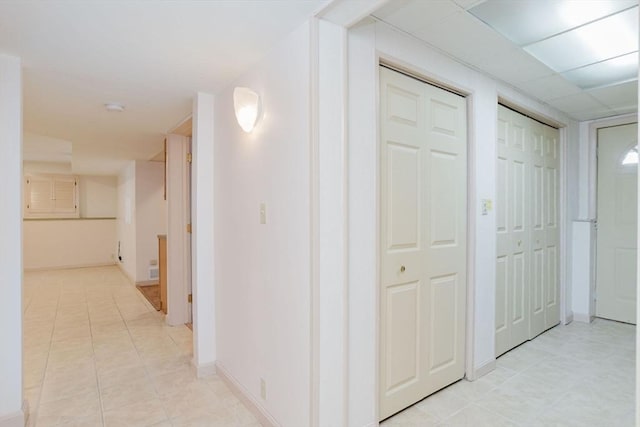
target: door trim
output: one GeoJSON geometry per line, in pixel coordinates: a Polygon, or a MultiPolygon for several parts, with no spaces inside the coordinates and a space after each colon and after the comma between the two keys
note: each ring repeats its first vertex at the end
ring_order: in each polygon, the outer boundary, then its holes
{"type": "Polygon", "coordinates": [[[376,369],[374,382],[376,393],[375,405],[376,419],[380,416],[379,404],[380,370],[380,300],[381,278],[380,233],[381,187],[380,164],[381,153],[380,84],[380,67],[384,67],[465,98],[467,134],[467,163],[466,167],[467,181],[467,218],[466,265],[467,271],[466,292],[465,329],[465,372],[463,377],[473,382],[478,376],[474,368],[474,353],[475,335],[474,331],[475,301],[475,243],[476,221],[474,207],[477,199],[475,181],[475,167],[476,153],[472,129],[474,128],[472,120],[473,92],[454,84],[448,82],[423,70],[418,72],[418,67],[409,64],[376,50],[376,147],[376,239],[376,291],[375,295],[376,311],[376,342],[375,363],[376,369]]]}

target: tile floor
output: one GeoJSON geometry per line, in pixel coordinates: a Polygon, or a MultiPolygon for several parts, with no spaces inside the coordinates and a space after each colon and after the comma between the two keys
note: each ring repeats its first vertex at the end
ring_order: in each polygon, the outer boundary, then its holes
{"type": "Polygon", "coordinates": [[[162,317],[116,267],[104,267],[25,273],[24,284],[24,371],[25,393],[30,405],[29,425],[38,427],[57,426],[259,426],[258,422],[219,378],[197,379],[190,363],[192,355],[192,332],[186,326],[167,327],[162,317]]]}
{"type": "Polygon", "coordinates": [[[599,319],[590,324],[574,322],[567,326],[558,326],[498,358],[496,370],[473,382],[462,380],[427,398],[382,423],[383,427],[400,426],[406,427],[451,426],[495,427],[510,426],[535,427],[590,427],[615,427],[634,426],[635,349],[635,326],[599,319]]]}
{"type": "MultiPolygon", "coordinates": [[[[190,363],[192,352],[192,332],[186,327],[167,327],[162,318],[116,267],[26,273],[24,291],[25,392],[30,404],[30,426],[259,426],[258,422],[218,377],[197,379],[190,363]]],[[[425,427],[430,426],[527,426],[621,427],[634,425],[635,326],[598,319],[590,325],[575,322],[565,327],[557,327],[499,358],[496,370],[474,382],[461,381],[429,397],[384,422],[383,426],[425,427]]]]}

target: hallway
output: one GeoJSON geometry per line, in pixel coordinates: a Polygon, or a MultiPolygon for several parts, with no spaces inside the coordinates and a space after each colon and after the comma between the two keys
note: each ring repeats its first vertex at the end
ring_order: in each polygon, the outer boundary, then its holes
{"type": "Polygon", "coordinates": [[[24,273],[24,380],[25,396],[29,402],[29,425],[41,427],[52,426],[259,426],[258,421],[216,376],[198,380],[190,363],[192,356],[192,333],[186,326],[167,327],[160,312],[156,312],[116,266],[36,272],[24,273]]]}

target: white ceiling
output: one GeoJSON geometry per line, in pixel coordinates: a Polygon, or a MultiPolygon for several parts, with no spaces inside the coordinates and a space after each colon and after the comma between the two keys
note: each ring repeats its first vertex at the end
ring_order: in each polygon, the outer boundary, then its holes
{"type": "MultiPolygon", "coordinates": [[[[24,69],[24,126],[35,146],[24,154],[43,152],[47,141],[56,140],[52,147],[52,157],[60,154],[58,144],[71,143],[73,171],[80,174],[114,174],[130,159],[150,159],[160,151],[164,134],[190,113],[193,95],[198,91],[216,93],[265,55],[267,50],[331,0],[185,0],[177,1],[143,0],[112,1],[106,0],[1,0],[0,5],[0,52],[21,57],[24,69]],[[120,102],[126,106],[125,113],[108,113],[103,109],[106,102],[120,102]]],[[[500,79],[580,120],[585,120],[637,111],[637,81],[606,88],[584,90],[569,82],[467,11],[484,0],[392,0],[375,13],[375,17],[419,38],[465,63],[500,79]]],[[[557,0],[518,0],[518,4],[543,1],[552,2],[557,0]]]]}
{"type": "MultiPolygon", "coordinates": [[[[581,121],[628,113],[637,112],[637,72],[634,80],[614,85],[592,89],[582,89],[529,54],[520,46],[509,40],[469,12],[471,8],[480,5],[487,9],[494,8],[493,13],[504,11],[504,19],[500,22],[501,26],[515,28],[519,26],[537,27],[516,19],[534,20],[541,23],[539,30],[548,33],[541,36],[534,31],[531,35],[533,41],[558,32],[554,27],[558,20],[553,16],[546,18],[528,12],[543,2],[548,13],[556,13],[554,6],[561,4],[558,0],[394,0],[374,13],[374,17],[418,38],[464,63],[493,76],[554,107],[581,121]]],[[[600,2],[607,9],[606,4],[613,4],[609,13],[638,4],[636,0],[572,0],[590,6],[600,2]]],[[[600,16],[584,16],[585,21],[576,24],[585,23],[600,16]]],[[[523,45],[532,40],[524,40],[523,45]]]]}
{"type": "Polygon", "coordinates": [[[22,57],[24,72],[24,127],[27,132],[71,142],[73,146],[73,171],[80,174],[115,173],[127,159],[149,159],[162,149],[163,135],[190,113],[193,95],[198,91],[215,93],[266,54],[267,50],[326,4],[328,0],[263,0],[169,1],[147,0],[110,1],[82,0],[1,0],[0,5],[0,53],[22,57]],[[119,102],[126,106],[125,113],[107,113],[102,105],[108,102],[119,102]]]}

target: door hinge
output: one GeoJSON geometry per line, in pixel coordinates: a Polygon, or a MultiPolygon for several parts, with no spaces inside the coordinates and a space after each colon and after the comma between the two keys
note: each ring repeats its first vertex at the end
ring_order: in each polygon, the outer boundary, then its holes
{"type": "Polygon", "coordinates": [[[186,158],[188,163],[192,163],[192,153],[187,153],[187,154],[186,158]]]}
{"type": "Polygon", "coordinates": [[[188,302],[191,303],[192,303],[192,294],[188,294],[188,302]]]}
{"type": "Polygon", "coordinates": [[[186,225],[186,230],[188,233],[192,233],[192,224],[190,223],[186,225]]]}

